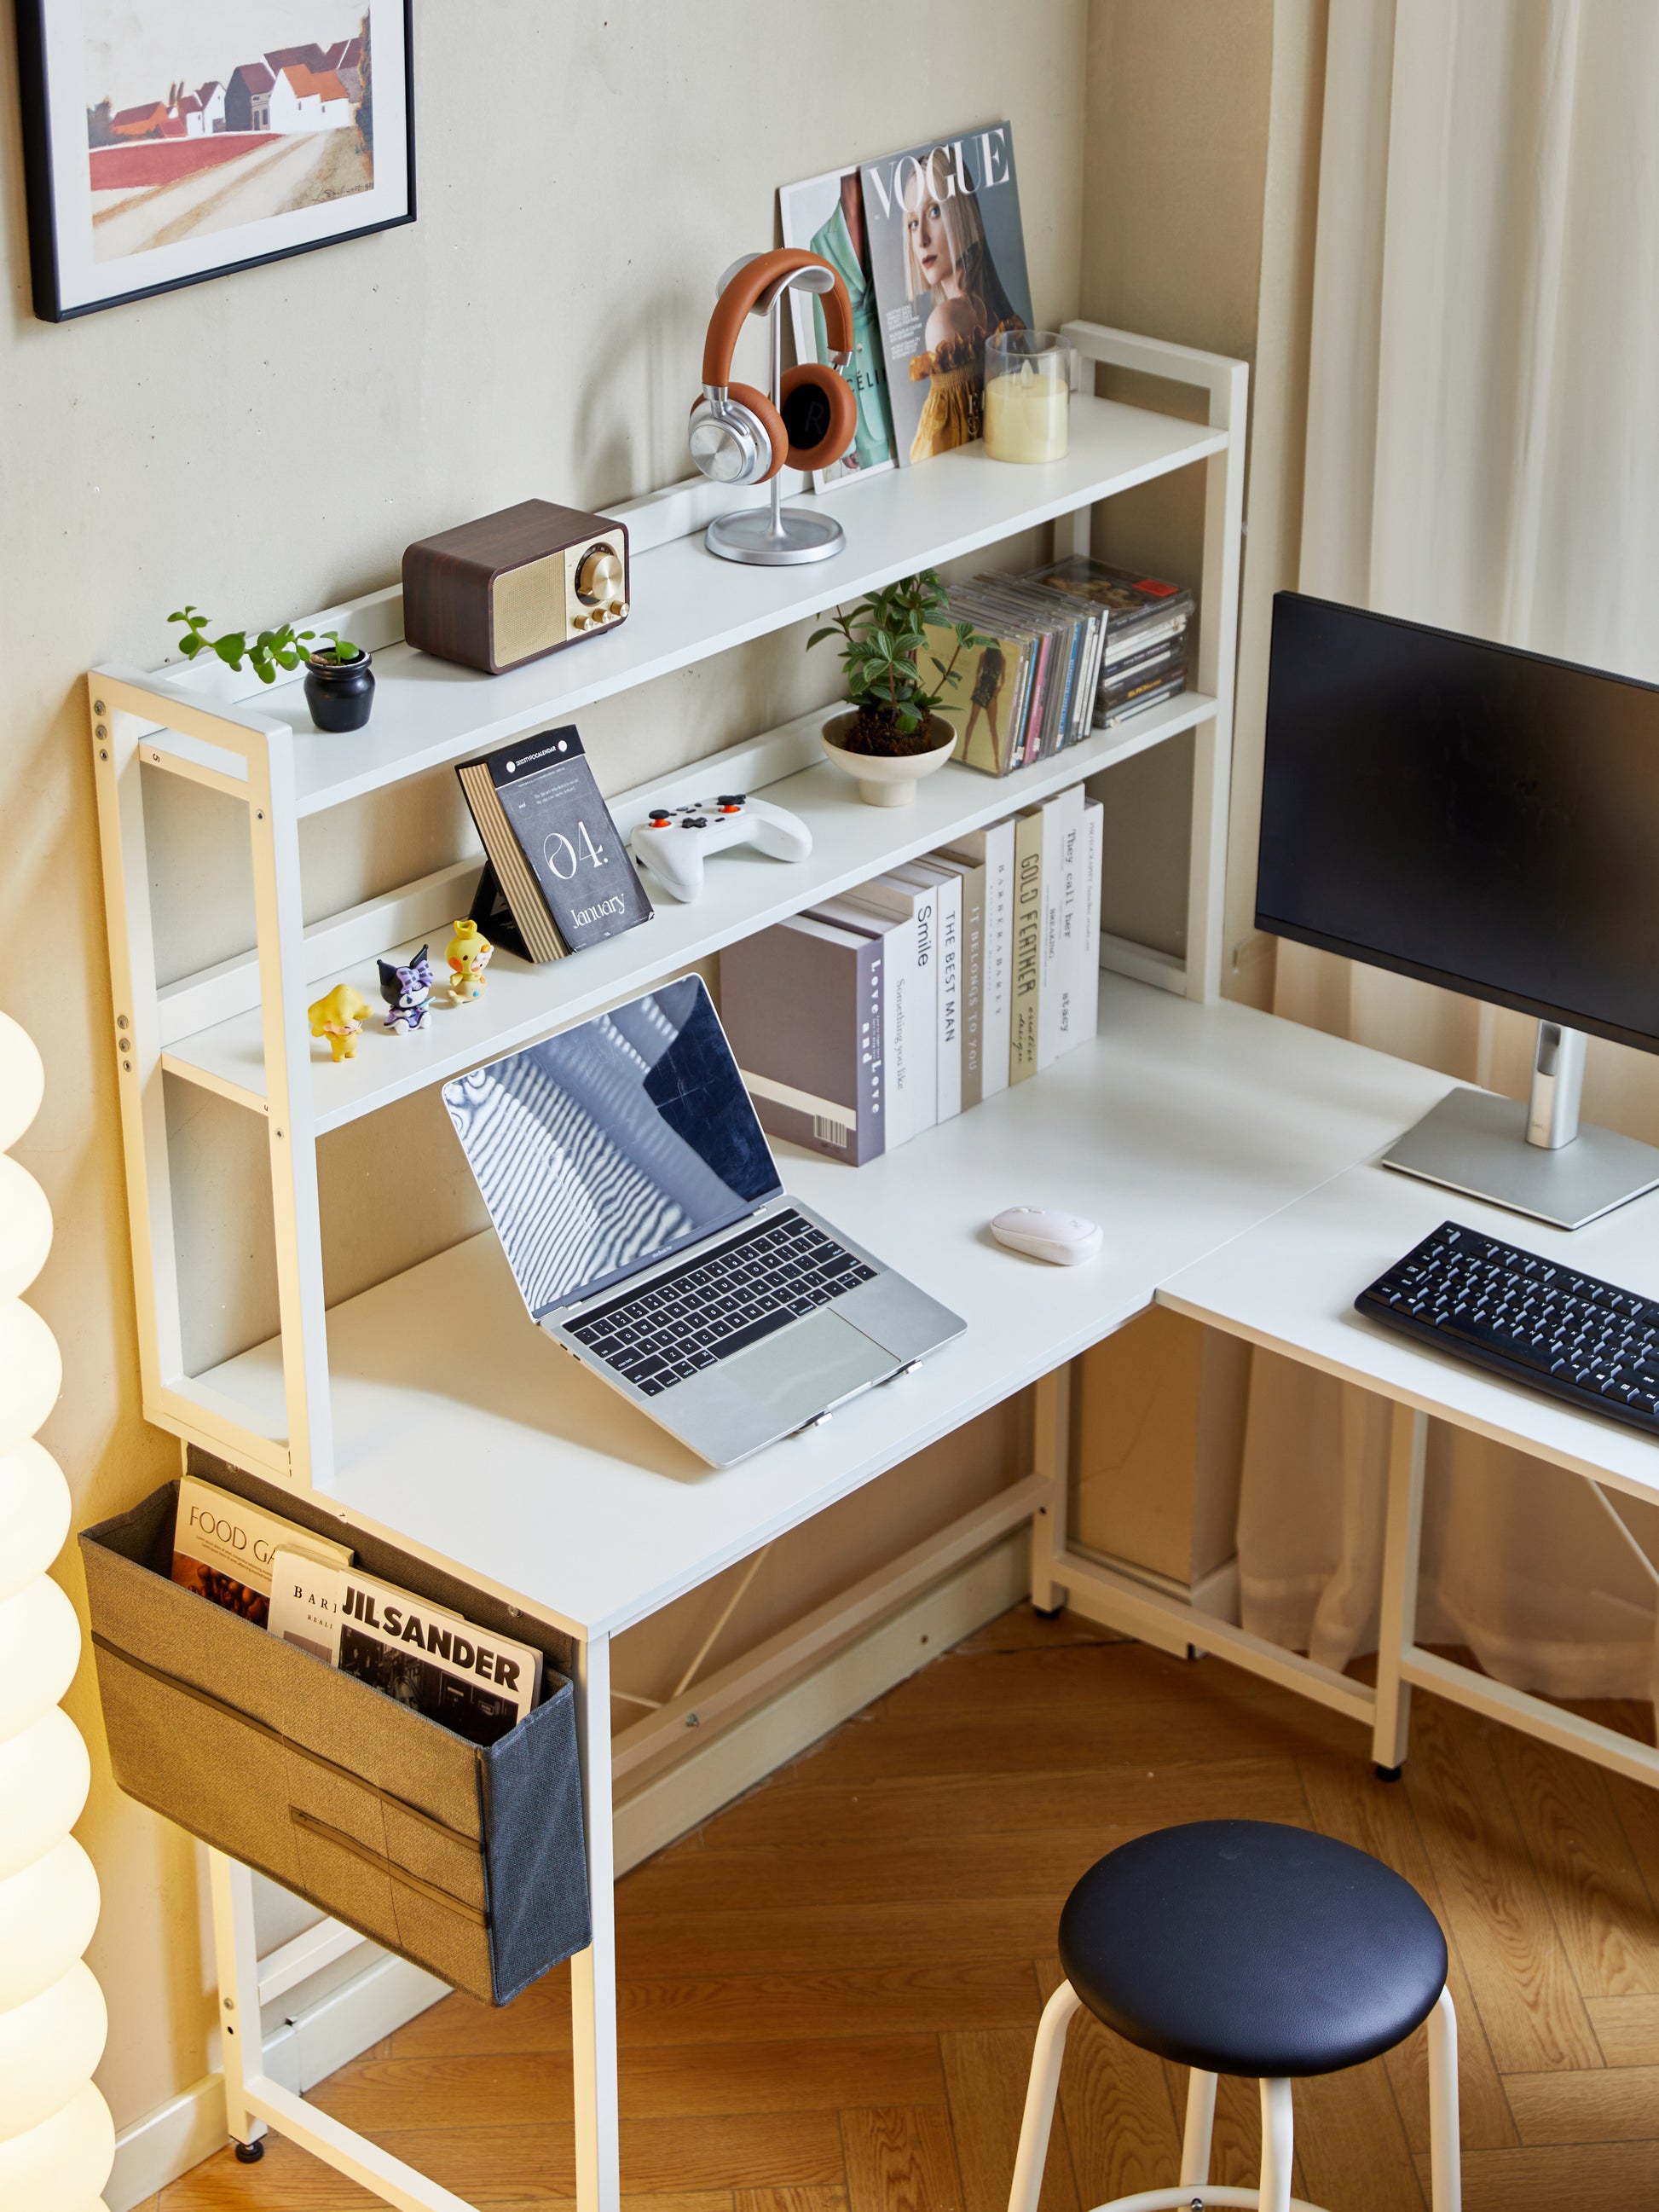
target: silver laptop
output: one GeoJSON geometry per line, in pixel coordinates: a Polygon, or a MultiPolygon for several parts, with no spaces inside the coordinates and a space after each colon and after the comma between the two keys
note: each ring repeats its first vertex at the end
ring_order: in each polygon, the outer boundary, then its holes
{"type": "Polygon", "coordinates": [[[445,1085],[443,1097],[530,1314],[556,1340],[709,1462],[723,1467],[827,1416],[836,1406],[899,1373],[965,1328],[958,1317],[785,1194],[774,1158],[704,984],[690,976],[445,1085]]]}

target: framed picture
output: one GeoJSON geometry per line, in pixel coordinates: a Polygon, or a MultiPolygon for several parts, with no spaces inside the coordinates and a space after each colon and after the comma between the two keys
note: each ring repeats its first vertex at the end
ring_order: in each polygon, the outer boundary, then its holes
{"type": "Polygon", "coordinates": [[[16,0],[33,304],[40,318],[58,321],[415,220],[410,0],[16,0]]]}
{"type": "MultiPolygon", "coordinates": [[[[832,263],[846,283],[854,313],[855,347],[846,373],[858,397],[858,428],[854,445],[843,460],[812,472],[815,489],[820,491],[836,484],[892,468],[894,461],[884,362],[871,275],[860,169],[856,166],[779,189],[783,245],[807,248],[832,263]]],[[[798,362],[823,362],[828,358],[822,305],[817,296],[796,290],[788,295],[798,362]]]]}

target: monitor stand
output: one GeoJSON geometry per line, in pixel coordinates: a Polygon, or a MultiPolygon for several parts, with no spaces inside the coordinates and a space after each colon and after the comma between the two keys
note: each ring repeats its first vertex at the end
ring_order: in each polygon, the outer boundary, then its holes
{"type": "Polygon", "coordinates": [[[1659,1150],[1594,1125],[1580,1125],[1578,1116],[1586,1042],[1585,1035],[1549,1022],[1539,1023],[1530,1097],[1525,1103],[1480,1091],[1458,1088],[1447,1095],[1382,1157],[1385,1165],[1569,1230],[1578,1228],[1659,1185],[1659,1150]]]}

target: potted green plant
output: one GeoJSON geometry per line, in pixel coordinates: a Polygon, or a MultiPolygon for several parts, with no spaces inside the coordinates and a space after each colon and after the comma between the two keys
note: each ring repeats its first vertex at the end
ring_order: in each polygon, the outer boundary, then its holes
{"type": "Polygon", "coordinates": [[[330,642],[315,647],[307,656],[304,690],[313,723],[320,731],[343,732],[362,728],[369,718],[375,684],[368,651],[332,631],[322,634],[330,642]]]}
{"type": "Polygon", "coordinates": [[[857,781],[860,798],[868,805],[900,807],[913,802],[917,780],[942,768],[954,751],[957,732],[935,710],[961,678],[960,660],[964,652],[989,642],[967,621],[952,621],[937,573],[927,569],[867,595],[848,612],[840,609],[808,640],[808,648],[838,637],[847,683],[847,707],[825,722],[820,738],[828,757],[857,781]],[[951,643],[948,660],[939,658],[947,638],[951,643]]]}
{"type": "Polygon", "coordinates": [[[185,626],[178,642],[180,653],[194,667],[203,655],[222,680],[246,665],[265,686],[275,683],[279,672],[293,672],[306,660],[305,693],[314,726],[325,731],[343,732],[362,727],[368,719],[374,685],[368,652],[332,632],[321,633],[327,644],[316,644],[319,634],[309,629],[295,631],[290,623],[259,632],[250,641],[246,631],[228,632],[216,639],[207,636],[209,619],[191,602],[167,616],[167,621],[185,626]]]}

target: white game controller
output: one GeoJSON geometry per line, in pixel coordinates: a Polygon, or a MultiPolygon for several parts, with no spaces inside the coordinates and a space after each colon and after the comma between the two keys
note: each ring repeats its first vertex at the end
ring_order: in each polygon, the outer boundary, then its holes
{"type": "Polygon", "coordinates": [[[766,801],[729,793],[709,801],[674,807],[653,807],[629,841],[635,858],[647,866],[661,885],[683,903],[696,900],[703,889],[705,855],[744,842],[777,860],[795,862],[805,860],[812,849],[811,834],[804,823],[787,810],[766,801]]]}

